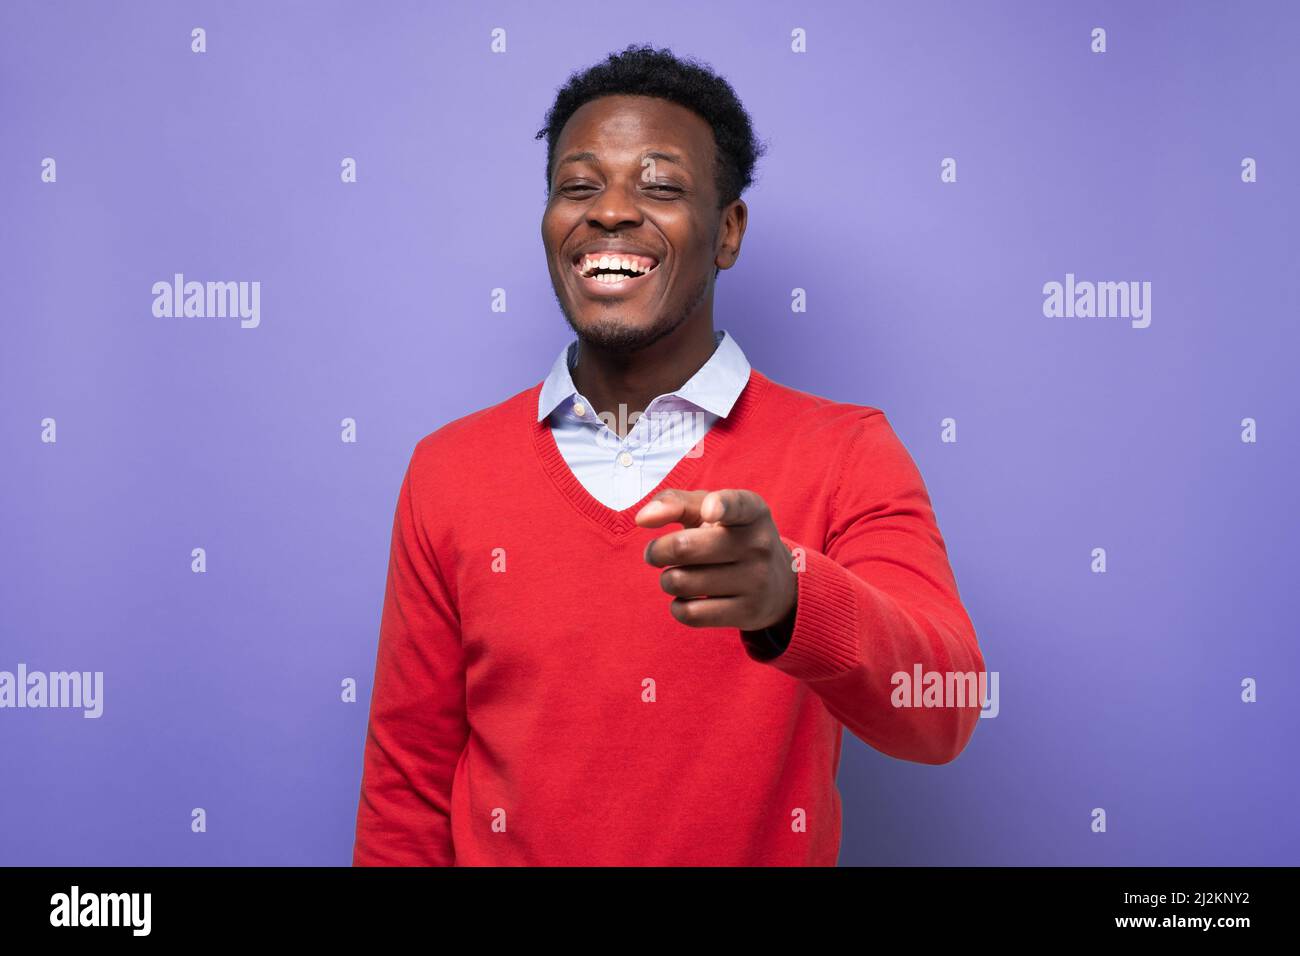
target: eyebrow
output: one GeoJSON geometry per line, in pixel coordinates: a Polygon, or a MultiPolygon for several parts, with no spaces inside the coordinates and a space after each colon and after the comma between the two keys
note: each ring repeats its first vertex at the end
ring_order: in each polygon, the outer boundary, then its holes
{"type": "MultiPolygon", "coordinates": [[[[590,162],[598,162],[596,155],[589,151],[582,151],[567,155],[556,164],[556,168],[569,163],[589,161],[590,162]]],[[[680,166],[686,165],[680,155],[656,150],[644,153],[642,158],[651,158],[673,163],[680,166]]]]}

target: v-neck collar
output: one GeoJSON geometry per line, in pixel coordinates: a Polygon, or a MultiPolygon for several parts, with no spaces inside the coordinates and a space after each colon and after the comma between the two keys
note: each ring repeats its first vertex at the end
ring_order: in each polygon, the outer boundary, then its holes
{"type": "Polygon", "coordinates": [[[749,415],[768,383],[765,376],[751,368],[746,385],[727,416],[716,421],[703,436],[701,454],[683,456],[659,483],[637,502],[623,510],[612,509],[591,495],[573,473],[556,444],[548,418],[538,421],[536,415],[539,395],[544,383],[539,383],[528,392],[528,400],[522,403],[543,470],[551,477],[562,497],[569,501],[575,509],[615,538],[622,538],[636,528],[635,515],[655,495],[668,488],[690,488],[706,456],[721,454],[735,431],[749,415]]]}

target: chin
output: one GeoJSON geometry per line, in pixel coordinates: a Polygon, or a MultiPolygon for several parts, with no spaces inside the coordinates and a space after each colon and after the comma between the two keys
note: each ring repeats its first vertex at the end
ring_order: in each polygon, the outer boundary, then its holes
{"type": "Polygon", "coordinates": [[[618,318],[607,318],[576,323],[570,323],[579,339],[593,347],[603,351],[621,354],[636,352],[658,341],[672,331],[674,326],[670,323],[648,323],[632,322],[618,318]]]}

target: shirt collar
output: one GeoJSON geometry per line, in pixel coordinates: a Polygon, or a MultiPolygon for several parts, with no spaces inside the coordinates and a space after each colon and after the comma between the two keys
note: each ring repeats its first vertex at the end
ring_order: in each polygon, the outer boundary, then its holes
{"type": "MultiPolygon", "coordinates": [[[[680,398],[709,413],[722,417],[727,415],[748,382],[751,368],[738,343],[723,329],[715,332],[716,348],[708,360],[681,388],[666,394],[680,398]]],[[[569,370],[576,355],[576,339],[561,350],[540,390],[538,405],[538,422],[546,419],[558,406],[578,394],[569,370]]]]}

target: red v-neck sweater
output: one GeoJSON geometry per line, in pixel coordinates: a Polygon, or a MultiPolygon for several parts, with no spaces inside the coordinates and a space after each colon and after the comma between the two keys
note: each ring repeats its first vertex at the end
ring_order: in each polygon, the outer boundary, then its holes
{"type": "Polygon", "coordinates": [[[685,456],[655,490],[748,488],[765,498],[786,546],[803,553],[793,637],[784,653],[766,662],[749,650],[736,629],[694,629],[678,623],[643,551],[650,539],[679,528],[641,529],[633,521],[644,501],[617,513],[594,499],[568,469],[545,423],[535,420],[540,384],[436,430],[417,443],[401,486],[395,516],[357,818],[353,865],[836,865],[841,833],[841,803],[836,784],[843,728],[885,754],[922,763],[943,764],[960,754],[978,721],[978,699],[963,707],[894,707],[895,673],[981,671],[984,664],[920,475],[880,409],[833,402],[780,385],[755,371],[730,414],[705,434],[702,454],[685,456]]]}

